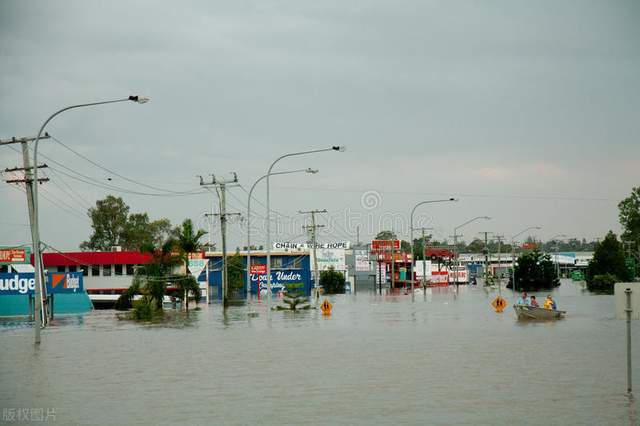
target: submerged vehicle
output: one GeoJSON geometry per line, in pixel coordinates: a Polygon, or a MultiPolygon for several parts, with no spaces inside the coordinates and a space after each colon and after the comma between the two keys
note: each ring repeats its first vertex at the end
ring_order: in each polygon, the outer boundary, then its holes
{"type": "Polygon", "coordinates": [[[546,320],[559,319],[563,318],[567,311],[563,311],[551,309],[547,309],[540,307],[529,306],[529,305],[517,304],[513,306],[519,320],[546,320]]]}

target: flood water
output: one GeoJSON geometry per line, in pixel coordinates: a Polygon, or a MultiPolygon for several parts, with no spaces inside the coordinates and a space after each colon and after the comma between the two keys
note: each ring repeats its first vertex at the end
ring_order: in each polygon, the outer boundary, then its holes
{"type": "MultiPolygon", "coordinates": [[[[0,408],[42,408],[55,410],[55,422],[62,424],[283,424],[633,424],[640,424],[639,403],[626,395],[625,321],[614,320],[614,297],[590,295],[579,284],[565,281],[554,293],[560,309],[569,311],[566,319],[554,322],[517,322],[512,307],[497,315],[488,304],[497,292],[471,287],[436,288],[415,297],[415,303],[406,295],[380,295],[370,292],[330,297],[335,306],[332,315],[324,318],[319,311],[266,313],[263,304],[255,305],[258,317],[248,317],[246,306],[231,307],[225,316],[217,303],[190,314],[190,320],[148,325],[119,320],[114,311],[95,311],[82,317],[57,318],[44,332],[41,347],[34,349],[32,327],[19,323],[0,324],[0,408]]],[[[633,323],[635,386],[640,393],[640,324],[633,323]]],[[[503,294],[512,305],[515,299],[507,289],[503,294]]]]}

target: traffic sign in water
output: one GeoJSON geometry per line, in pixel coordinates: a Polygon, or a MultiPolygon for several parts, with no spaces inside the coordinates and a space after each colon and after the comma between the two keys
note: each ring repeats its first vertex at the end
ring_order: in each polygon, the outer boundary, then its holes
{"type": "Polygon", "coordinates": [[[504,311],[503,310],[507,307],[507,300],[501,297],[502,296],[497,296],[491,303],[495,311],[499,313],[504,311]]]}
{"type": "Polygon", "coordinates": [[[321,310],[323,315],[330,315],[332,310],[332,304],[326,299],[325,299],[320,306],[321,310]]]}

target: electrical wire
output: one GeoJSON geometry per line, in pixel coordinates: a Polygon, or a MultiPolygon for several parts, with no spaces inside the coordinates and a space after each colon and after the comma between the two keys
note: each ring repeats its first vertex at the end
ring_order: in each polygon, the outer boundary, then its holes
{"type": "MultiPolygon", "coordinates": [[[[382,194],[415,195],[468,197],[475,198],[510,199],[537,200],[575,201],[601,201],[605,202],[618,201],[614,199],[603,197],[575,197],[548,195],[539,196],[535,195],[509,194],[488,194],[466,193],[440,193],[428,192],[406,191],[394,191],[386,190],[384,191],[378,191],[382,194]]],[[[370,188],[364,189],[322,187],[324,188],[312,187],[280,186],[276,188],[293,190],[341,192],[352,193],[364,193],[370,190],[370,188]]]]}
{"type": "Polygon", "coordinates": [[[114,185],[106,184],[96,179],[72,169],[66,166],[60,162],[41,152],[41,156],[69,172],[65,172],[59,169],[49,166],[50,169],[56,170],[60,173],[72,179],[80,181],[89,185],[95,186],[112,191],[131,194],[135,195],[164,197],[197,195],[206,192],[198,189],[192,192],[180,194],[162,193],[148,193],[120,187],[114,185]],[[69,173],[77,175],[75,176],[69,173]]]}
{"type": "Polygon", "coordinates": [[[68,184],[61,174],[57,173],[56,171],[50,170],[52,173],[56,175],[57,179],[61,181],[77,198],[81,203],[85,203],[83,205],[87,206],[91,206],[91,203],[89,202],[70,185],[68,184]]]}
{"type": "Polygon", "coordinates": [[[132,183],[138,185],[157,191],[171,193],[171,194],[180,195],[191,194],[193,191],[175,191],[146,184],[127,177],[120,174],[110,169],[105,167],[94,161],[82,154],[76,151],[55,137],[50,135],[51,139],[71,152],[93,165],[106,172],[114,175],[122,179],[132,183]]]}

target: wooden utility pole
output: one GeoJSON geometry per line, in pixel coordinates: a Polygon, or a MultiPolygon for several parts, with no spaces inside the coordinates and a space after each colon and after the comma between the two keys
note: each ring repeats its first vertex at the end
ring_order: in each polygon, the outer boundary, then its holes
{"type": "MultiPolygon", "coordinates": [[[[24,179],[10,179],[5,182],[10,183],[24,183],[27,200],[28,211],[34,248],[34,253],[41,253],[40,249],[36,252],[35,248],[39,246],[38,238],[34,237],[36,234],[34,230],[35,219],[34,198],[33,185],[34,181],[33,176],[33,168],[30,164],[29,156],[28,143],[36,140],[36,137],[27,137],[17,138],[13,137],[9,139],[0,139],[0,146],[21,143],[23,159],[23,167],[19,168],[5,169],[5,172],[24,171],[24,179]]],[[[40,343],[40,334],[41,328],[47,323],[47,316],[45,310],[43,301],[46,294],[46,288],[42,268],[36,268],[35,305],[34,313],[35,327],[35,344],[40,343]]],[[[48,182],[48,178],[39,179],[38,183],[48,182]]],[[[48,139],[50,136],[46,134],[39,139],[48,139]]],[[[45,164],[36,167],[40,168],[44,168],[48,166],[45,164]]],[[[42,265],[42,259],[40,258],[40,265],[42,265]]]]}
{"type": "Polygon", "coordinates": [[[303,229],[306,229],[311,232],[312,240],[312,246],[314,261],[314,297],[319,300],[319,275],[317,259],[317,247],[316,230],[325,226],[316,224],[315,218],[315,214],[320,213],[325,213],[328,211],[325,209],[321,210],[299,211],[300,214],[311,214],[311,225],[303,226],[303,229]]]}
{"type": "Polygon", "coordinates": [[[480,234],[484,234],[484,248],[486,252],[485,255],[485,267],[484,265],[485,273],[485,284],[487,283],[489,274],[489,255],[488,236],[489,234],[493,234],[493,232],[483,231],[478,233],[480,234]]]}
{"type": "Polygon", "coordinates": [[[500,273],[501,263],[501,246],[503,239],[504,241],[504,236],[500,235],[495,235],[494,238],[498,243],[498,269],[497,267],[498,275],[498,284],[499,294],[501,297],[501,277],[500,273]]]}
{"type": "MultiPolygon", "coordinates": [[[[238,179],[236,173],[232,172],[233,179],[229,180],[222,179],[218,179],[212,174],[212,180],[208,183],[203,182],[201,175],[200,178],[200,185],[205,186],[215,186],[219,197],[220,205],[220,213],[215,215],[220,216],[222,255],[223,263],[222,274],[222,299],[224,308],[228,308],[228,268],[226,244],[226,235],[227,215],[240,215],[240,213],[226,213],[226,188],[232,186],[237,186],[238,179]]],[[[250,268],[248,264],[246,268],[250,268]]]]}
{"type": "Polygon", "coordinates": [[[423,270],[423,275],[422,282],[423,290],[426,289],[426,273],[427,275],[426,268],[426,240],[427,236],[425,233],[426,230],[430,230],[433,228],[429,228],[421,227],[422,252],[423,270]]]}

